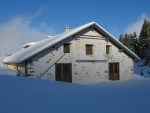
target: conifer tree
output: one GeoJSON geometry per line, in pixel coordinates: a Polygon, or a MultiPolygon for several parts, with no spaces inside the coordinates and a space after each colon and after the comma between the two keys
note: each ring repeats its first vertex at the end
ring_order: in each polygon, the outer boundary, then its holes
{"type": "Polygon", "coordinates": [[[128,47],[129,49],[129,35],[126,33],[124,36],[124,45],[128,47]]]}
{"type": "Polygon", "coordinates": [[[137,36],[135,31],[132,35],[131,33],[129,37],[130,41],[130,47],[132,51],[136,53],[136,50],[137,46],[136,48],[137,44],[137,36]]]}
{"type": "Polygon", "coordinates": [[[142,27],[141,32],[139,36],[139,46],[140,54],[139,54],[142,59],[145,59],[146,55],[145,51],[147,51],[147,49],[150,49],[150,21],[149,21],[145,19],[144,22],[143,26],[142,27]]]}
{"type": "Polygon", "coordinates": [[[134,51],[137,55],[138,53],[138,47],[139,43],[138,45],[138,40],[136,32],[133,33],[134,43],[134,51]]]}
{"type": "Polygon", "coordinates": [[[121,44],[123,44],[127,47],[134,52],[138,51],[137,50],[137,46],[138,42],[137,39],[137,35],[135,31],[133,34],[129,34],[125,33],[124,36],[122,33],[119,37],[119,41],[123,43],[121,44]]]}
{"type": "Polygon", "coordinates": [[[119,37],[119,41],[123,44],[124,44],[124,37],[122,33],[119,37]]]}

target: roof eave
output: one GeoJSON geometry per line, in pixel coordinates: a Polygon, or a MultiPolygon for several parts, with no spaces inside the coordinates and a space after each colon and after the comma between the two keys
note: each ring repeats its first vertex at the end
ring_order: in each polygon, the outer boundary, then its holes
{"type": "Polygon", "coordinates": [[[40,50],[36,53],[32,54],[34,55],[29,55],[28,57],[23,59],[22,61],[21,58],[19,62],[19,60],[17,61],[4,62],[2,63],[8,64],[12,64],[16,63],[17,64],[22,63],[36,55],[50,47],[55,45],[55,44],[59,43],[64,40],[75,35],[88,28],[92,26],[94,26],[101,32],[111,39],[111,40],[122,48],[129,54],[131,55],[133,59],[142,60],[130,50],[121,43],[112,35],[103,28],[98,24],[96,22],[92,22],[90,23],[85,25],[81,27],[80,27],[72,33],[70,34],[67,35],[69,36],[62,36],[58,41],[58,39],[56,40],[50,45],[45,48],[40,50]]]}
{"type": "Polygon", "coordinates": [[[141,59],[134,53],[130,50],[124,45],[120,42],[112,35],[108,32],[106,31],[108,30],[106,30],[98,24],[95,22],[92,24],[96,25],[97,28],[102,32],[109,37],[110,37],[111,41],[112,39],[116,44],[120,44],[118,45],[120,46],[127,52],[131,55],[133,59],[135,59],[139,61],[141,61],[141,59]]]}

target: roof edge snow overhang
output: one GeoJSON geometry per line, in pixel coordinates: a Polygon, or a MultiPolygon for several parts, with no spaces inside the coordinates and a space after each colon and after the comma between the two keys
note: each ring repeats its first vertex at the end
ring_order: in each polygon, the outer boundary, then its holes
{"type": "MultiPolygon", "coordinates": [[[[13,62],[14,61],[8,61],[4,59],[3,62],[3,63],[8,64],[18,64],[24,62],[29,59],[45,50],[52,46],[53,46],[58,43],[59,43],[64,40],[75,35],[88,28],[94,26],[92,27],[96,27],[97,30],[102,33],[107,37],[110,38],[111,41],[115,43],[115,44],[119,46],[126,52],[135,60],[141,60],[138,56],[125,46],[120,42],[112,35],[106,30],[98,24],[95,22],[91,22],[89,23],[84,25],[77,28],[73,29],[74,31],[66,36],[65,37],[61,36],[59,40],[59,38],[55,40],[54,41],[51,45],[48,46],[43,49],[42,49],[35,53],[27,57],[22,60],[17,61],[13,62]]],[[[56,36],[58,36],[57,34],[56,36]]],[[[10,55],[9,57],[11,57],[10,55]]]]}
{"type": "Polygon", "coordinates": [[[129,54],[133,59],[140,61],[141,59],[133,52],[119,41],[115,38],[117,37],[115,37],[109,33],[109,32],[99,25],[100,24],[95,23],[97,29],[99,29],[105,36],[110,38],[110,40],[114,42],[114,43],[122,48],[123,48],[123,50],[129,54]]]}

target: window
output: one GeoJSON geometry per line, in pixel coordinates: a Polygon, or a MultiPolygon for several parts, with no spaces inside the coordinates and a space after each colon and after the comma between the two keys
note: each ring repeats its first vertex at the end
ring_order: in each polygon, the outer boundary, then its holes
{"type": "Polygon", "coordinates": [[[68,82],[72,82],[72,64],[68,63],[70,64],[56,64],[55,66],[55,70],[56,76],[55,77],[56,81],[61,81],[68,82]]]}
{"type": "Polygon", "coordinates": [[[110,54],[110,45],[106,45],[106,54],[110,54]]]}
{"type": "Polygon", "coordinates": [[[64,46],[64,53],[70,53],[70,44],[69,43],[65,43],[64,46]]]}
{"type": "Polygon", "coordinates": [[[113,63],[109,63],[109,80],[119,80],[119,63],[111,62],[113,63]]]}
{"type": "Polygon", "coordinates": [[[86,55],[92,55],[93,53],[93,45],[86,45],[86,55]]]}

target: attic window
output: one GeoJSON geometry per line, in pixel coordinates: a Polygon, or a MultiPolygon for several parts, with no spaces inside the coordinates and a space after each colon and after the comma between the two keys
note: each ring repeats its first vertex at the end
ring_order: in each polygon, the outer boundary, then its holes
{"type": "Polygon", "coordinates": [[[65,43],[64,46],[64,53],[70,53],[70,43],[65,43]]]}
{"type": "Polygon", "coordinates": [[[86,47],[86,55],[92,55],[93,53],[93,45],[91,45],[87,44],[86,47]]]}
{"type": "Polygon", "coordinates": [[[27,45],[22,48],[27,48],[31,46],[29,45],[27,45]]]}
{"type": "Polygon", "coordinates": [[[106,54],[110,54],[110,45],[106,45],[106,54]]]}

